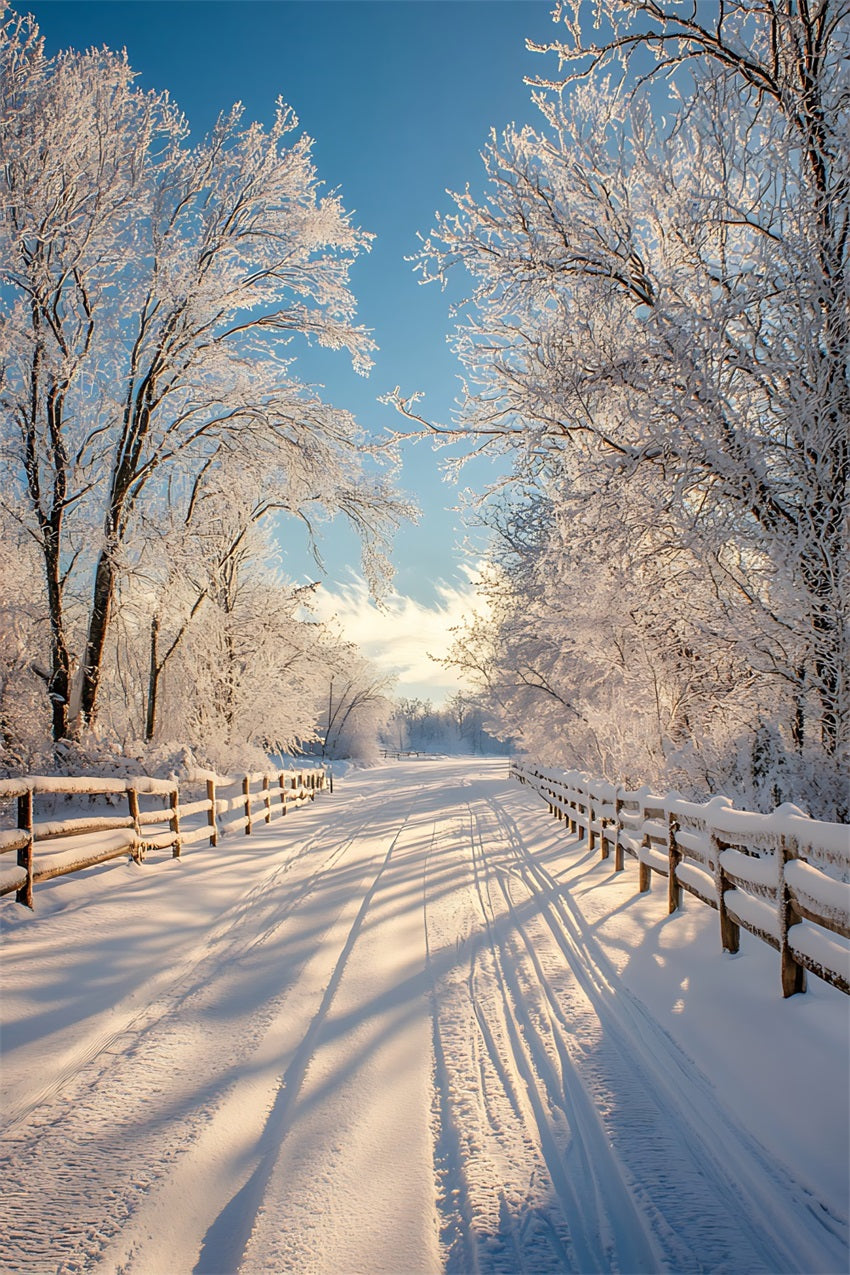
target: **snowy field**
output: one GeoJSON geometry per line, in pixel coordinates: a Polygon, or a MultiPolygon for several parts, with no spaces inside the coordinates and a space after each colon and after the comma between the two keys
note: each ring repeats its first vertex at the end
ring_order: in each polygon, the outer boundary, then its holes
{"type": "Polygon", "coordinates": [[[338,781],[335,792],[255,833],[138,866],[122,861],[37,887],[35,916],[6,899],[0,905],[4,925],[0,1267],[4,1272],[243,1273],[514,1272],[846,1272],[848,1265],[848,998],[812,978],[807,995],[781,1000],[777,954],[743,932],[738,956],[721,954],[715,913],[687,897],[684,913],[668,919],[662,889],[639,897],[633,860],[619,876],[572,838],[528,788],[508,781],[505,760],[392,762],[338,781]]]}

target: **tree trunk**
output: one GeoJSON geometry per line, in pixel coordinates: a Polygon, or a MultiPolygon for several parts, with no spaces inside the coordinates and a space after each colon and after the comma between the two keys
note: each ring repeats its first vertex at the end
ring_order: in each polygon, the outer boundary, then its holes
{"type": "Polygon", "coordinates": [[[69,721],[70,673],[70,657],[65,629],[62,592],[58,554],[58,544],[54,543],[53,537],[46,534],[44,544],[45,574],[51,637],[51,672],[47,687],[51,705],[52,737],[55,743],[68,737],[69,721]]]}
{"type": "Polygon", "coordinates": [[[794,692],[794,713],[792,721],[792,739],[795,751],[799,755],[803,753],[805,738],[805,696],[806,674],[805,663],[797,668],[797,679],[794,692]]]}
{"type": "Polygon", "coordinates": [[[102,671],[104,649],[114,596],[117,573],[111,548],[107,547],[101,552],[96,569],[92,607],[89,623],[85,660],[82,672],[81,711],[82,720],[87,726],[93,723],[96,714],[97,698],[102,671]]]}
{"type": "Polygon", "coordinates": [[[160,617],[154,613],[151,622],[149,675],[145,735],[145,742],[151,742],[155,734],[158,694],[158,685],[163,666],[158,663],[158,637],[160,626],[160,617]]]}

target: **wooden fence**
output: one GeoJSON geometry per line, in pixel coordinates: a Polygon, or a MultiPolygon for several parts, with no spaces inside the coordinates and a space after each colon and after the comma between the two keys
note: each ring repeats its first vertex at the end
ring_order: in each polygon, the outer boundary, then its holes
{"type": "Polygon", "coordinates": [[[141,863],[153,849],[171,849],[172,857],[180,857],[183,846],[206,840],[213,847],[228,830],[250,834],[257,823],[266,823],[311,799],[326,786],[326,771],[317,770],[258,772],[234,778],[198,771],[183,786],[183,794],[177,781],[137,776],[120,779],[89,777],[29,777],[0,780],[0,811],[13,826],[0,829],[0,896],[15,891],[16,901],[33,908],[33,884],[126,855],[141,863]],[[38,818],[37,797],[88,799],[90,809],[67,818],[38,818]],[[204,794],[188,799],[193,791],[204,794]]]}
{"type": "Polygon", "coordinates": [[[383,759],[393,759],[397,760],[414,759],[428,759],[435,760],[438,755],[422,750],[416,750],[394,749],[384,747],[380,749],[380,754],[383,759]]]}
{"type": "Polygon", "coordinates": [[[655,795],[647,788],[631,791],[578,772],[552,771],[512,761],[511,776],[533,787],[548,803],[551,814],[567,821],[571,832],[588,838],[589,849],[598,848],[602,860],[612,856],[615,873],[624,870],[626,854],[638,862],[638,888],[643,893],[651,889],[653,873],[666,879],[668,912],[680,909],[684,891],[718,911],[722,950],[737,953],[741,926],[779,951],[782,992],[785,997],[805,990],[807,969],[850,994],[850,826],[812,820],[796,807],[787,804],[767,815],[736,809],[728,798],[717,795],[704,804],[689,802],[672,793],[655,795]]]}

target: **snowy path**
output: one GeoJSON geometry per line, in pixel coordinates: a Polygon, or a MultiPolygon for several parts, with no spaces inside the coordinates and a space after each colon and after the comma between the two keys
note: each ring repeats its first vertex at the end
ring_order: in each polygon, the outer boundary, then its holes
{"type": "Polygon", "coordinates": [[[533,793],[507,781],[505,762],[421,762],[384,766],[338,784],[336,793],[251,837],[172,863],[116,866],[42,887],[35,919],[13,906],[4,946],[1,1270],[140,1273],[343,1272],[836,1272],[847,1268],[846,998],[822,986],[790,1003],[779,1002],[774,953],[744,945],[739,959],[718,956],[708,908],[669,921],[657,896],[640,898],[551,820],[533,793]]]}

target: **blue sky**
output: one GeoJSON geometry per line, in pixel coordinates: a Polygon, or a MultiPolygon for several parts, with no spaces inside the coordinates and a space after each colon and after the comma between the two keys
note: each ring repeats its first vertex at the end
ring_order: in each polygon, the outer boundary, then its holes
{"type": "MultiPolygon", "coordinates": [[[[371,376],[365,381],[352,372],[341,355],[313,354],[304,374],[322,380],[328,400],[351,409],[370,432],[400,425],[400,418],[376,398],[399,384],[404,392],[423,390],[425,411],[432,419],[447,420],[458,389],[458,364],[447,343],[449,298],[434,285],[421,287],[404,257],[417,249],[416,234],[431,229],[434,211],[450,208],[445,188],[482,187],[481,151],[491,128],[538,117],[522,77],[554,69],[525,48],[525,37],[547,40],[554,35],[550,0],[186,0],[34,0],[17,8],[34,12],[51,53],[67,45],[124,47],[143,87],[167,88],[199,135],[206,131],[220,110],[241,99],[248,117],[270,123],[279,94],[296,110],[302,128],[315,139],[314,158],[320,179],[341,193],[344,205],[376,239],[372,252],[356,264],[352,278],[361,321],[373,330],[380,349],[371,376]]],[[[394,619],[376,614],[350,574],[358,569],[358,546],[342,527],[326,527],[322,545],[330,596],[347,586],[343,608],[366,650],[379,657],[391,643],[390,627],[406,614],[412,642],[418,628],[436,634],[442,612],[456,621],[468,594],[468,577],[457,548],[464,533],[454,507],[457,493],[439,477],[442,455],[423,442],[408,448],[401,484],[422,506],[422,521],[399,534],[394,554],[398,598],[394,619]]],[[[300,530],[283,529],[284,570],[294,579],[317,578],[300,530]]],[[[420,683],[410,676],[400,690],[440,695],[444,676],[420,683]]],[[[465,485],[482,487],[493,474],[480,462],[466,472],[465,485]]],[[[399,644],[396,666],[405,667],[399,644]]],[[[393,632],[403,644],[403,626],[393,632]]]]}

